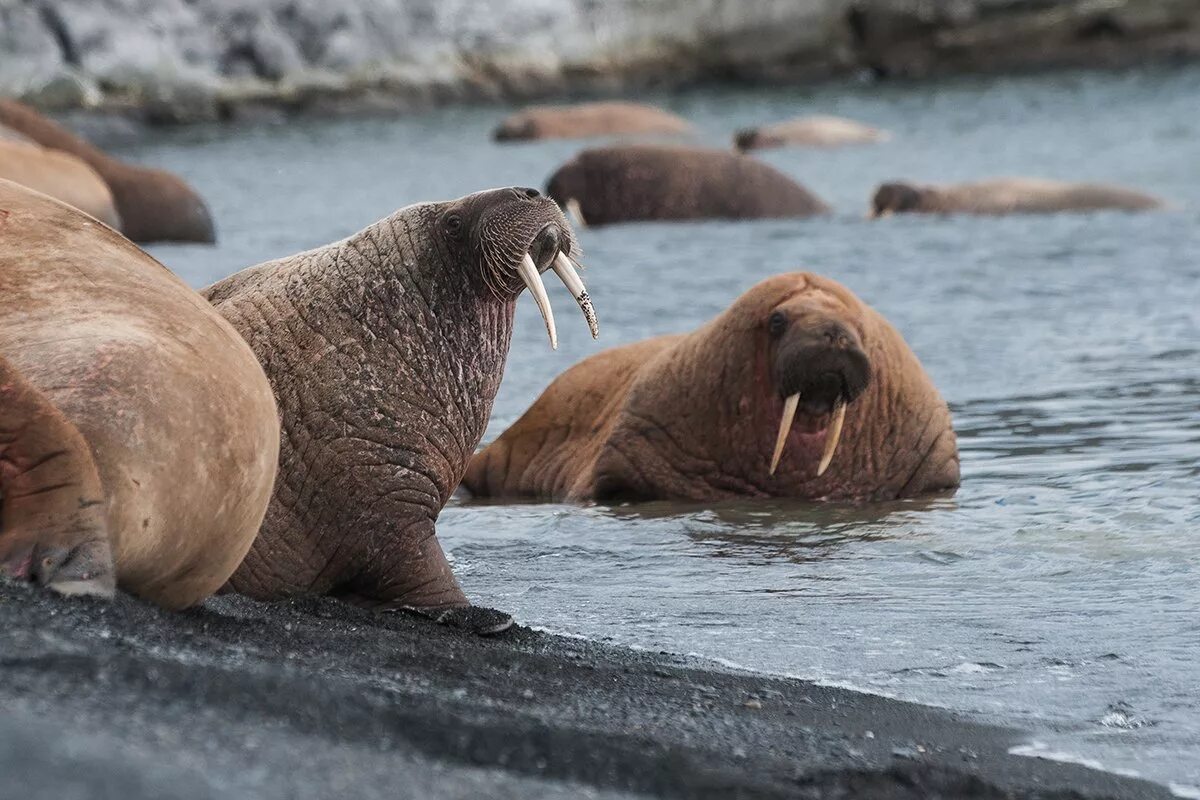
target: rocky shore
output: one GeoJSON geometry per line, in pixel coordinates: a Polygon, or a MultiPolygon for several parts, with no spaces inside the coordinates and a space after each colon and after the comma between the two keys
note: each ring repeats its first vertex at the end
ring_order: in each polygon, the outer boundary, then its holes
{"type": "Polygon", "coordinates": [[[0,0],[0,95],[19,97],[51,110],[91,107],[132,110],[157,124],[208,121],[281,112],[399,111],[435,103],[613,93],[644,87],[712,81],[791,82],[834,76],[916,77],[951,72],[1011,70],[1058,66],[1102,66],[1191,58],[1200,54],[1200,5],[1192,0],[611,0],[517,0],[481,4],[470,0],[133,0],[0,0]]]}
{"type": "Polygon", "coordinates": [[[1008,754],[1024,737],[1018,732],[974,723],[945,711],[793,680],[733,671],[683,656],[635,651],[517,628],[496,638],[479,638],[406,615],[373,615],[330,600],[306,600],[270,606],[227,595],[186,613],[167,613],[124,596],[113,602],[58,598],[26,586],[0,582],[0,796],[34,798],[179,798],[582,798],[776,798],[791,797],[1168,798],[1171,793],[1157,785],[1070,765],[1008,754]]]}

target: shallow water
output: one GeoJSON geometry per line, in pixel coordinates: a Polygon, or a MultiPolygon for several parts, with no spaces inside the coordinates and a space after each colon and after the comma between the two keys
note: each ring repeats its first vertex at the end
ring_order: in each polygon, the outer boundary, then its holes
{"type": "MultiPolygon", "coordinates": [[[[469,594],[537,626],[651,648],[703,654],[761,670],[832,681],[958,709],[1027,728],[1042,747],[1184,786],[1200,786],[1200,149],[1200,71],[1190,70],[775,91],[716,91],[652,98],[695,120],[704,141],[723,144],[735,127],[806,112],[843,114],[892,130],[889,144],[830,152],[782,150],[763,155],[835,205],[837,217],[810,221],[629,226],[582,232],[588,283],[601,318],[603,346],[693,328],[767,274],[803,266],[834,276],[887,316],[907,338],[952,406],[962,453],[963,488],[952,498],[871,506],[740,503],[711,508],[662,504],[621,508],[453,503],[438,526],[469,594]],[[870,224],[862,219],[872,186],[886,179],[957,180],[1008,174],[1114,181],[1158,192],[1177,206],[1171,213],[1075,215],[989,219],[907,217],[870,224]]],[[[581,145],[569,142],[500,147],[486,136],[503,109],[447,109],[398,121],[311,122],[246,130],[196,129],[175,132],[135,149],[138,157],[185,173],[212,202],[223,238],[219,247],[156,247],[153,252],[197,286],[256,262],[343,237],[404,204],[508,184],[537,186],[581,145]]],[[[514,420],[557,373],[597,349],[562,289],[550,291],[559,311],[560,351],[552,353],[532,303],[522,297],[510,361],[488,439],[514,420]]]]}

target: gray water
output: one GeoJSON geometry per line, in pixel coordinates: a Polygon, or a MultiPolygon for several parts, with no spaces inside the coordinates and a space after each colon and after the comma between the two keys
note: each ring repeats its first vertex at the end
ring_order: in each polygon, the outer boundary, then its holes
{"type": "MultiPolygon", "coordinates": [[[[566,293],[555,291],[562,349],[551,353],[532,302],[522,297],[509,365],[488,438],[504,430],[560,371],[602,347],[693,328],[766,275],[803,266],[839,279],[888,317],[906,337],[952,406],[960,441],[964,485],[954,498],[864,506],[747,502],[712,507],[659,504],[637,507],[452,503],[438,528],[469,594],[537,626],[647,648],[696,653],[760,670],[825,680],[948,707],[1028,729],[1039,752],[1065,754],[1184,787],[1200,787],[1200,160],[1200,70],[1120,74],[1083,74],[878,87],[851,85],[784,91],[718,91],[651,97],[696,121],[702,141],[723,144],[735,127],[807,112],[842,114],[892,130],[892,143],[832,152],[776,151],[763,156],[834,204],[837,217],[801,222],[646,224],[582,232],[588,282],[601,318],[602,342],[593,344],[566,293]],[[992,219],[902,217],[874,223],[862,219],[872,187],[885,179],[958,180],[1010,174],[1111,181],[1155,191],[1176,204],[1170,213],[1073,215],[992,219]]],[[[157,247],[153,252],[197,286],[248,265],[343,237],[403,205],[499,185],[540,185],[580,145],[571,141],[500,147],[486,136],[504,109],[447,109],[402,120],[314,121],[246,130],[196,129],[176,132],[130,152],[187,175],[211,201],[220,225],[220,247],[157,247]]]]}

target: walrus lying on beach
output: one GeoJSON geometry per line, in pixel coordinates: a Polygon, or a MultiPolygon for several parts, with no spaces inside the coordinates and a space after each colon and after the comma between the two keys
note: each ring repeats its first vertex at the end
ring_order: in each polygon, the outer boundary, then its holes
{"type": "Polygon", "coordinates": [[[808,273],[788,273],[758,283],[715,319],[690,334],[665,336],[606,351],[581,362],[558,377],[516,423],[472,460],[462,485],[476,496],[575,500],[712,500],[742,496],[847,499],[888,499],[955,487],[960,482],[957,446],[948,408],[904,340],[883,318],[837,282],[808,273]]]}
{"type": "Polygon", "coordinates": [[[790,178],[770,166],[751,157],[721,150],[695,147],[656,145],[628,145],[587,149],[559,168],[550,179],[547,192],[561,205],[580,217],[579,222],[594,225],[645,220],[737,219],[805,217],[829,212],[827,205],[790,178]]]}
{"type": "Polygon", "coordinates": [[[845,118],[820,115],[812,115],[763,126],[741,130],[735,134],[735,147],[741,151],[788,146],[831,147],[856,144],[876,143],[886,141],[891,137],[887,132],[845,118]]]}
{"type": "Polygon", "coordinates": [[[675,115],[652,106],[637,103],[616,101],[600,101],[561,106],[534,106],[523,109],[505,118],[492,133],[495,141],[511,141],[627,135],[670,135],[687,133],[692,128],[687,121],[675,115]]]}
{"type": "Polygon", "coordinates": [[[516,298],[528,288],[544,316],[552,346],[556,346],[557,333],[540,272],[552,268],[579,302],[595,337],[597,330],[590,300],[571,262],[579,250],[557,205],[534,189],[508,188],[480,192],[455,201],[410,205],[341,242],[244,270],[203,291],[250,343],[274,386],[284,430],[276,491],[257,541],[229,584],[235,590],[264,600],[303,593],[330,594],[364,606],[462,610],[468,603],[435,536],[435,520],[457,485],[485,429],[506,362],[516,298]]]}
{"type": "Polygon", "coordinates": [[[247,344],[215,310],[171,272],[114,231],[56,200],[0,179],[0,569],[69,593],[112,594],[114,585],[169,608],[188,607],[219,589],[234,571],[256,535],[269,499],[277,465],[279,425],[269,383],[247,344]]]}
{"type": "Polygon", "coordinates": [[[969,183],[941,186],[919,186],[902,182],[887,183],[878,187],[871,202],[871,217],[885,217],[895,213],[907,213],[1000,215],[1018,213],[1045,213],[1106,210],[1141,211],[1159,209],[1164,205],[1158,198],[1130,189],[1102,184],[1076,183],[1030,178],[1003,178],[969,183]]]}
{"type": "Polygon", "coordinates": [[[85,162],[104,179],[112,193],[121,222],[121,232],[135,242],[173,241],[210,243],[215,241],[214,225],[207,206],[197,193],[177,176],[162,170],[128,164],[110,156],[33,109],[14,100],[0,99],[0,124],[21,134],[44,147],[69,153],[85,162]]]}
{"type": "Polygon", "coordinates": [[[109,188],[102,178],[83,161],[66,152],[44,148],[33,143],[0,138],[0,177],[46,194],[89,214],[109,226],[119,230],[121,223],[109,188]]]}

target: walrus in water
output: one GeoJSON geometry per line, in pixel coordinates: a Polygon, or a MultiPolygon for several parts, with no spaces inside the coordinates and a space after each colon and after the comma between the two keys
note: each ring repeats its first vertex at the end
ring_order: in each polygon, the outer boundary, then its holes
{"type": "Polygon", "coordinates": [[[119,230],[121,222],[108,186],[101,177],[84,162],[66,152],[44,148],[32,143],[0,138],[0,178],[6,179],[51,196],[89,214],[109,226],[119,230]]]}
{"type": "Polygon", "coordinates": [[[902,182],[885,183],[878,187],[872,198],[870,215],[877,218],[903,213],[1003,215],[1017,213],[1046,213],[1107,210],[1142,211],[1163,208],[1163,202],[1157,198],[1131,189],[1101,184],[1076,183],[1030,178],[1003,178],[970,183],[941,186],[920,186],[902,182]]]}
{"type": "Polygon", "coordinates": [[[84,161],[103,178],[111,190],[122,225],[121,232],[136,242],[170,241],[211,243],[215,241],[214,225],[206,204],[194,190],[178,177],[163,170],[127,164],[108,155],[36,111],[16,101],[0,98],[0,124],[18,132],[44,147],[69,153],[84,161]]]}
{"type": "Polygon", "coordinates": [[[721,150],[679,146],[631,145],[587,149],[559,168],[550,179],[547,193],[586,225],[653,220],[738,219],[804,217],[826,213],[830,210],[822,201],[783,173],[754,158],[721,150]]]}
{"type": "Polygon", "coordinates": [[[533,106],[517,112],[504,119],[493,131],[493,139],[499,142],[564,138],[579,138],[626,135],[675,135],[688,133],[692,128],[687,121],[675,115],[652,106],[632,102],[605,101],[562,106],[533,106]]]}
{"type": "Polygon", "coordinates": [[[749,290],[714,320],[690,334],[665,336],[605,351],[578,364],[559,376],[515,424],[472,459],[462,485],[476,496],[599,501],[669,499],[697,501],[768,496],[807,499],[890,499],[956,487],[960,481],[956,440],[947,406],[902,337],[880,316],[839,283],[807,272],[772,276],[749,290]]]}
{"type": "Polygon", "coordinates": [[[890,136],[887,132],[847,119],[833,116],[813,115],[764,126],[741,130],[735,134],[735,147],[741,151],[788,146],[833,147],[856,144],[878,143],[889,140],[890,136]]]}
{"type": "Polygon", "coordinates": [[[280,428],[269,382],[245,341],[213,308],[172,273],[119,234],[63,203],[0,179],[0,519],[0,563],[13,575],[73,593],[111,594],[114,585],[169,608],[187,607],[223,586],[250,547],[266,510],[276,470],[280,428]]]}
{"type": "Polygon", "coordinates": [[[510,625],[508,616],[471,610],[435,535],[435,521],[457,485],[486,427],[507,356],[517,295],[528,288],[542,313],[552,346],[558,345],[555,324],[540,272],[552,268],[579,302],[595,337],[596,321],[588,295],[571,261],[579,254],[569,226],[556,205],[534,189],[508,188],[480,192],[454,201],[412,205],[340,242],[242,271],[203,291],[245,337],[261,360],[274,387],[284,427],[277,488],[258,539],[229,584],[233,590],[267,600],[305,593],[328,594],[368,607],[420,609],[443,620],[486,632],[510,625]]]}

